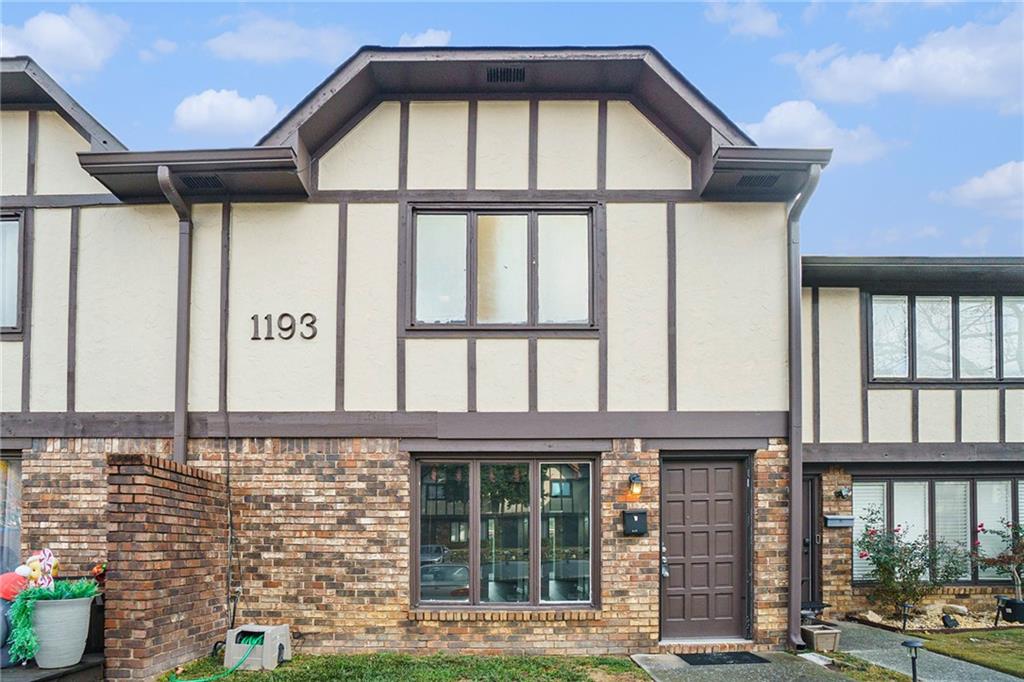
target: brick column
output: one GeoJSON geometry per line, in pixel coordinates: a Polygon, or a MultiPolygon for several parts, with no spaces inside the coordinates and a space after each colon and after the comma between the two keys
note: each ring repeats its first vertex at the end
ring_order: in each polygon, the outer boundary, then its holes
{"type": "Polygon", "coordinates": [[[106,679],[149,679],[179,664],[209,653],[214,642],[223,637],[227,624],[226,592],[227,550],[227,495],[223,479],[215,474],[150,455],[108,455],[108,571],[106,585],[106,679]]]}
{"type": "MultiPolygon", "coordinates": [[[[832,606],[824,615],[831,616],[845,613],[853,608],[852,572],[853,528],[822,528],[821,560],[822,590],[822,600],[832,606]]],[[[839,466],[831,466],[821,476],[822,515],[853,515],[853,497],[842,499],[835,496],[835,491],[841,488],[852,488],[852,476],[839,466]]]]}
{"type": "Polygon", "coordinates": [[[752,462],[753,510],[753,641],[759,645],[778,646],[784,644],[788,628],[789,542],[789,450],[785,439],[771,439],[768,449],[756,451],[752,462]]]}

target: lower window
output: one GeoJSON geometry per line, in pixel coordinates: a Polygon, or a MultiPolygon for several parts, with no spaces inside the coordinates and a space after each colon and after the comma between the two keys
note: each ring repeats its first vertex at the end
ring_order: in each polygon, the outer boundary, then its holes
{"type": "Polygon", "coordinates": [[[21,512],[21,459],[12,457],[0,457],[0,523],[0,573],[12,571],[20,564],[21,512]]]}
{"type": "Polygon", "coordinates": [[[419,604],[456,604],[505,607],[550,604],[578,605],[592,603],[592,562],[595,539],[591,524],[594,501],[594,460],[489,459],[430,459],[416,461],[417,480],[415,565],[419,567],[416,583],[419,604]]]}
{"type": "MultiPolygon", "coordinates": [[[[947,479],[893,479],[855,480],[853,486],[854,526],[854,544],[865,528],[865,518],[871,510],[879,510],[889,527],[901,526],[910,538],[925,537],[931,543],[942,542],[959,546],[966,550],[976,545],[991,557],[1004,549],[998,536],[988,533],[979,532],[979,527],[996,528],[1007,522],[1024,522],[1024,479],[1001,478],[981,479],[951,477],[947,479]]],[[[971,567],[961,577],[962,582],[1008,581],[1009,577],[991,568],[971,567]]],[[[854,582],[867,580],[871,569],[870,561],[861,558],[855,547],[852,558],[854,582]]]]}

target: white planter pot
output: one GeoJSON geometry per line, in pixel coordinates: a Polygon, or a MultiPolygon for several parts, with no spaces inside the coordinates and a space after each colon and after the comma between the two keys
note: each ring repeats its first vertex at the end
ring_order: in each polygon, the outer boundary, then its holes
{"type": "Polygon", "coordinates": [[[32,622],[39,644],[39,649],[35,659],[38,667],[46,669],[67,667],[77,664],[83,656],[87,638],[93,597],[76,599],[60,600],[39,600],[35,602],[32,622]]]}

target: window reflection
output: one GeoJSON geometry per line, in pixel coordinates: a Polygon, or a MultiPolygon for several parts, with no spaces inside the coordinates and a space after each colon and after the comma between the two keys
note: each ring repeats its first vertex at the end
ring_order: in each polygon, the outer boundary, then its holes
{"type": "Polygon", "coordinates": [[[961,378],[991,378],[995,376],[995,306],[993,297],[977,296],[964,296],[959,298],[959,326],[960,374],[961,378]]]}
{"type": "Polygon", "coordinates": [[[468,536],[469,514],[469,468],[467,464],[423,464],[420,473],[420,600],[425,601],[454,601],[465,602],[469,600],[469,547],[468,536]]]}
{"type": "Polygon", "coordinates": [[[590,466],[588,462],[565,464],[541,464],[542,529],[541,544],[541,601],[560,602],[590,601],[590,466]]]}
{"type": "Polygon", "coordinates": [[[529,602],[529,516],[530,500],[529,467],[526,463],[514,464],[480,464],[480,563],[481,602],[529,602]]]}
{"type": "Polygon", "coordinates": [[[873,296],[872,304],[873,373],[875,377],[900,378],[908,376],[908,300],[906,296],[873,296]]]}
{"type": "Polygon", "coordinates": [[[481,323],[523,323],[527,322],[528,290],[527,265],[528,261],[527,230],[527,215],[480,215],[477,220],[477,321],[481,323]]]}

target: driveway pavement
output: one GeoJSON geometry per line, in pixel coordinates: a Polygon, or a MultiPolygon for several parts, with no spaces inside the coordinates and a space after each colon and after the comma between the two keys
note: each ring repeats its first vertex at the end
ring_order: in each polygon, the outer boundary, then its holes
{"type": "MultiPolygon", "coordinates": [[[[913,638],[913,634],[902,634],[851,622],[838,622],[842,632],[839,649],[878,666],[911,675],[911,664],[907,649],[901,646],[902,641],[913,638]]],[[[918,654],[918,679],[924,682],[1019,682],[1018,678],[971,663],[928,651],[921,648],[918,654]]]]}

